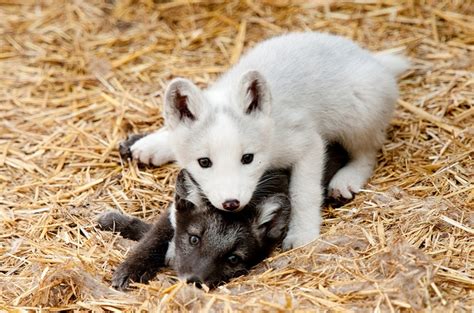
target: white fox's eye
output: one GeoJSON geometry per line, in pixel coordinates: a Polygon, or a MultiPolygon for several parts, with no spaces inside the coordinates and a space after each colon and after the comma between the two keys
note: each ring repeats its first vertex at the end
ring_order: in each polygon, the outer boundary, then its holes
{"type": "Polygon", "coordinates": [[[245,165],[248,164],[252,163],[254,156],[254,154],[244,154],[241,159],[241,163],[245,165]]]}
{"type": "Polygon", "coordinates": [[[189,239],[189,243],[193,246],[195,246],[200,242],[200,238],[198,236],[194,235],[190,235],[189,239]]]}
{"type": "Polygon", "coordinates": [[[198,161],[199,165],[203,168],[210,168],[212,165],[212,161],[208,158],[199,158],[198,161]]]}

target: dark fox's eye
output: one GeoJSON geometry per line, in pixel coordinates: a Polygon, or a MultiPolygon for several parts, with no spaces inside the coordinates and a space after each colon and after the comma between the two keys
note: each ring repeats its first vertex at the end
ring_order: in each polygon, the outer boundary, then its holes
{"type": "Polygon", "coordinates": [[[199,165],[203,168],[210,168],[212,165],[212,161],[208,158],[199,158],[198,161],[199,165]]]}
{"type": "Polygon", "coordinates": [[[241,159],[241,163],[245,165],[248,164],[252,163],[254,156],[254,154],[244,154],[241,159]]]}
{"type": "Polygon", "coordinates": [[[231,255],[227,258],[228,262],[232,265],[235,265],[239,263],[240,261],[241,260],[239,256],[233,254],[231,255]]]}
{"type": "Polygon", "coordinates": [[[200,242],[200,238],[198,236],[194,235],[190,235],[189,239],[189,243],[193,246],[195,246],[200,242]]]}

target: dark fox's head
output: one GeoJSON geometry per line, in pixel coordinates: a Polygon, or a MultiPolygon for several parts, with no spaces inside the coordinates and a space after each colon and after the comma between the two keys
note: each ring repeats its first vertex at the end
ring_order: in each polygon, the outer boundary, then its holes
{"type": "Polygon", "coordinates": [[[254,195],[251,202],[240,212],[228,212],[216,209],[209,201],[203,201],[197,204],[190,201],[190,195],[198,186],[193,184],[189,173],[182,171],[178,177],[174,220],[176,228],[173,241],[175,252],[173,263],[178,275],[189,282],[203,283],[210,287],[214,287],[234,277],[244,274],[252,267],[268,256],[276,246],[280,244],[287,232],[290,212],[290,202],[288,196],[288,186],[289,174],[285,171],[270,171],[264,174],[254,195]]]}

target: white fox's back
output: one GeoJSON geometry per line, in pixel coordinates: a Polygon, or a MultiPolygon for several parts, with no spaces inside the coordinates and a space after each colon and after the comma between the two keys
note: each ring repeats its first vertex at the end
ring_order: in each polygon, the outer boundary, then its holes
{"type": "MultiPolygon", "coordinates": [[[[272,115],[277,124],[276,136],[281,144],[289,144],[294,149],[299,139],[295,132],[309,128],[319,132],[327,140],[352,141],[352,135],[373,137],[373,129],[385,128],[393,111],[398,92],[396,76],[408,68],[409,62],[402,56],[373,54],[345,38],[323,33],[308,32],[283,35],[260,43],[243,56],[241,60],[206,91],[210,102],[215,94],[217,106],[221,103],[219,94],[232,94],[243,74],[249,70],[257,70],[264,76],[270,88],[272,97],[272,115]]],[[[375,144],[379,145],[383,137],[381,133],[375,144]]],[[[301,133],[302,145],[305,136],[301,133]]]]}

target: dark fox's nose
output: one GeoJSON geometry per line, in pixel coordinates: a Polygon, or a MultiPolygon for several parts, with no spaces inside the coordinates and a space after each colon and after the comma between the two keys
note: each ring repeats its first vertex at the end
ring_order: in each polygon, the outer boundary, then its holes
{"type": "Polygon", "coordinates": [[[230,211],[234,211],[240,208],[240,204],[239,200],[233,199],[229,200],[226,200],[222,205],[225,211],[226,210],[230,211]]]}
{"type": "Polygon", "coordinates": [[[197,277],[195,276],[193,276],[187,279],[187,283],[196,284],[194,285],[198,288],[202,288],[202,284],[201,280],[197,277]]]}

